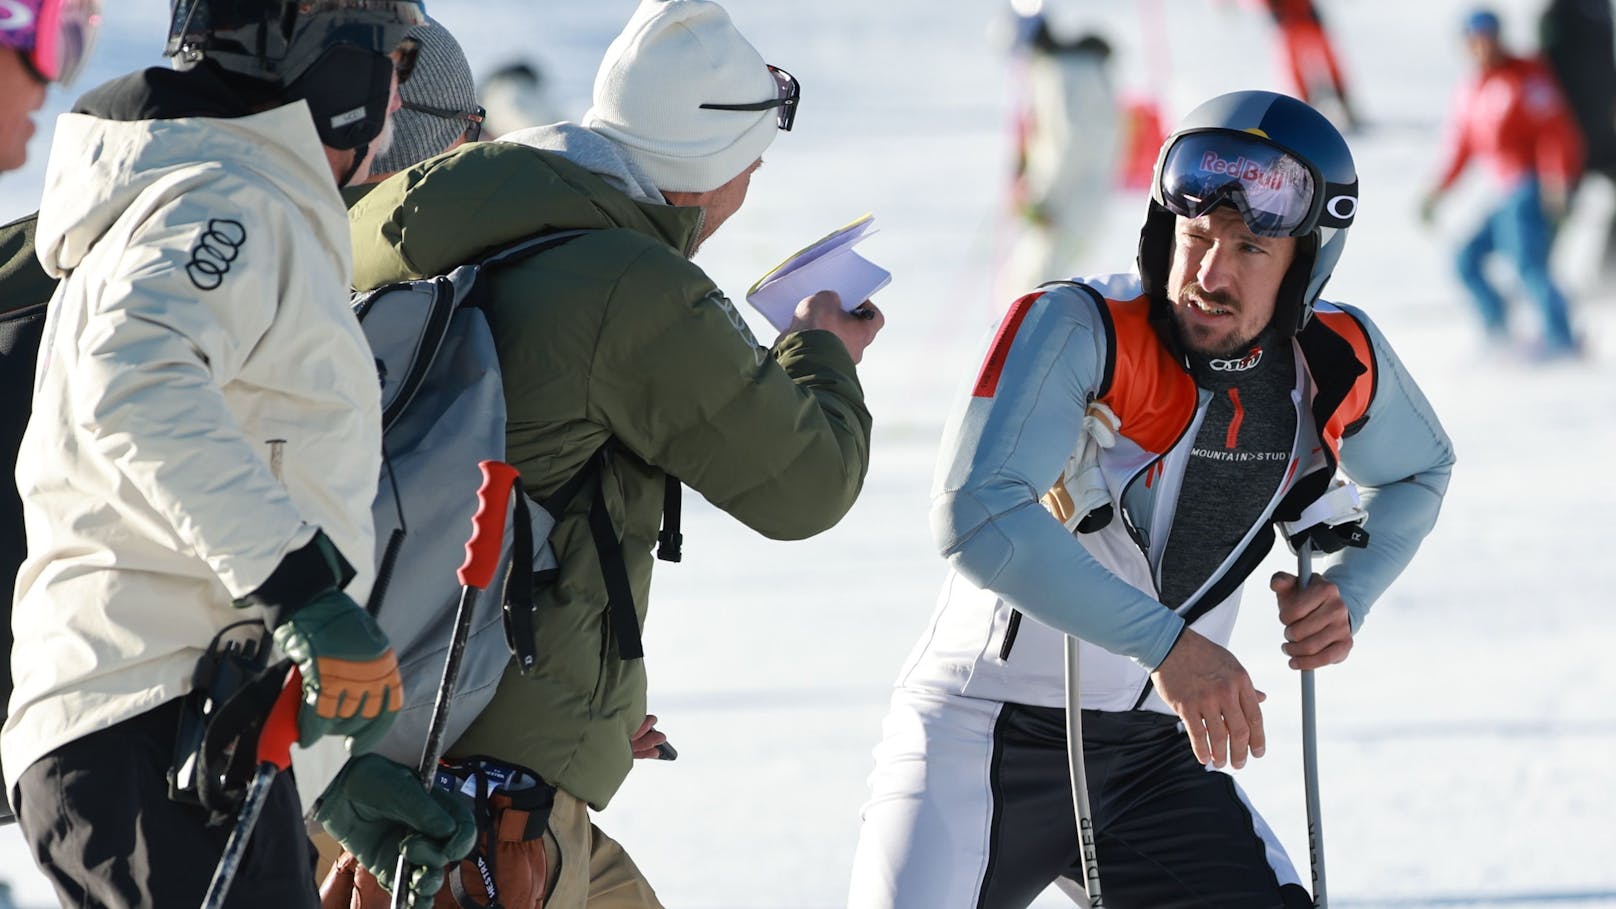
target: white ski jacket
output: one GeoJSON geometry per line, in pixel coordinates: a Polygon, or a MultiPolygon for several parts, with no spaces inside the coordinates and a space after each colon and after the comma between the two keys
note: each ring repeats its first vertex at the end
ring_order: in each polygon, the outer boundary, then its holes
{"type": "MultiPolygon", "coordinates": [[[[8,792],[25,768],[53,749],[186,694],[197,660],[219,629],[263,614],[231,605],[263,582],[287,553],[306,544],[321,527],[359,573],[346,592],[363,602],[373,578],[371,508],[380,468],[379,382],[373,359],[348,302],[352,263],[346,211],[306,106],[300,102],[242,118],[114,121],[73,113],[58,119],[38,226],[37,252],[46,271],[63,279],[50,305],[28,427],[16,471],[29,543],[13,602],[15,690],[0,745],[8,792]]],[[[341,760],[323,741],[318,765],[300,750],[299,785],[308,809],[341,760]]]]}
{"type": "Polygon", "coordinates": [[[1241,543],[1195,594],[1174,611],[1157,599],[1159,571],[1191,445],[1210,397],[1157,339],[1137,276],[1116,275],[1035,293],[1017,301],[993,341],[971,395],[957,407],[946,428],[933,489],[932,526],[935,543],[951,565],[934,617],[899,675],[898,685],[1036,706],[1065,706],[1063,635],[1079,636],[1083,708],[1173,712],[1149,686],[1149,673],[1164,659],[1187,623],[1218,645],[1227,645],[1239,605],[1241,586],[1272,546],[1274,519],[1291,520],[1321,495],[1338,467],[1362,489],[1370,543],[1323,560],[1323,574],[1340,588],[1356,632],[1372,604],[1402,571],[1435,521],[1453,465],[1452,447],[1429,405],[1382,335],[1361,311],[1320,302],[1312,322],[1289,344],[1296,361],[1296,434],[1285,479],[1241,543]],[[1103,528],[1082,534],[1064,483],[1083,444],[1085,411],[1098,400],[1121,418],[1114,444],[1098,451],[1098,466],[1115,516],[1103,528]]]}

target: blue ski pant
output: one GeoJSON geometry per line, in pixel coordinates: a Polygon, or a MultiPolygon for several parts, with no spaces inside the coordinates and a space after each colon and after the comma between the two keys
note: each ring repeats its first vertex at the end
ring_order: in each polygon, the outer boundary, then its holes
{"type": "Polygon", "coordinates": [[[1570,348],[1573,344],[1567,300],[1552,278],[1548,264],[1555,232],[1543,212],[1541,187],[1537,179],[1529,177],[1509,192],[1458,252],[1456,262],[1458,273],[1470,294],[1488,333],[1500,337],[1506,332],[1507,310],[1505,300],[1484,274],[1484,263],[1494,253],[1505,254],[1518,274],[1526,292],[1537,306],[1543,320],[1545,345],[1552,348],[1570,348]]]}

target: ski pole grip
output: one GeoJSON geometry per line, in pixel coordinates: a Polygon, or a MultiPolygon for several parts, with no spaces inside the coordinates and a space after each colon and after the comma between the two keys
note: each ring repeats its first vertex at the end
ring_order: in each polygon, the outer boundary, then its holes
{"type": "Polygon", "coordinates": [[[259,764],[270,763],[284,772],[290,765],[290,746],[298,740],[298,715],[302,700],[302,678],[299,669],[294,666],[289,671],[278,696],[271,709],[258,739],[256,756],[259,764]]]}
{"type": "Polygon", "coordinates": [[[477,509],[472,519],[473,531],[465,546],[466,558],[456,575],[463,586],[483,590],[490,584],[498,563],[504,535],[504,521],[508,506],[510,492],[518,473],[512,466],[501,461],[485,460],[478,463],[482,481],[477,493],[478,502],[477,509]]]}

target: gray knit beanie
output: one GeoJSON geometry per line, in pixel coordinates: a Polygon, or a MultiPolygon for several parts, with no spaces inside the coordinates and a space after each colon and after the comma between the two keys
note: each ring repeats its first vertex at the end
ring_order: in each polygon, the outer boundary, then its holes
{"type": "MultiPolygon", "coordinates": [[[[458,112],[472,113],[478,105],[474,79],[462,48],[453,36],[435,20],[429,18],[426,23],[411,30],[407,35],[420,44],[413,75],[399,89],[401,99],[405,102],[458,112]]],[[[372,172],[379,174],[402,170],[441,153],[470,127],[470,121],[461,117],[448,117],[402,108],[393,114],[394,133],[392,146],[373,163],[372,172]]]]}

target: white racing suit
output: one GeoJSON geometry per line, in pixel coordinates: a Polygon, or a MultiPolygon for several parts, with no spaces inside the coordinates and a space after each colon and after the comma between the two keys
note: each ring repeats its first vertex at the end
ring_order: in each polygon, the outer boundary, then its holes
{"type": "MultiPolygon", "coordinates": [[[[1425,399],[1376,327],[1358,310],[1323,303],[1284,353],[1296,358],[1296,432],[1287,470],[1265,513],[1206,582],[1174,611],[1158,601],[1159,569],[1191,444],[1209,398],[1154,332],[1137,277],[1121,275],[1050,288],[1017,301],[992,341],[976,383],[948,421],[933,490],[933,536],[950,566],[932,621],[900,672],[864,815],[850,898],[853,908],[1022,906],[1057,877],[1079,875],[1068,783],[1059,713],[1065,706],[1063,635],[1081,638],[1081,688],[1086,728],[1100,720],[1098,738],[1124,744],[1172,726],[1171,710],[1149,687],[1149,673],[1165,658],[1187,623],[1215,643],[1228,645],[1242,584],[1272,547],[1274,520],[1292,519],[1327,489],[1337,467],[1361,487],[1371,541],[1326,560],[1323,574],[1340,588],[1356,632],[1372,604],[1402,570],[1436,519],[1453,460],[1450,444],[1425,399]],[[1062,475],[1084,443],[1083,418],[1093,402],[1105,403],[1121,421],[1115,444],[1098,450],[1098,465],[1115,516],[1101,529],[1081,534],[1062,475]],[[1035,869],[1022,860],[1030,841],[1058,840],[1061,851],[1035,869]],[[1045,821],[1030,819],[1016,806],[1059,806],[1045,821]],[[1029,759],[1029,742],[1036,742],[1048,758],[1029,759]]],[[[1255,905],[1190,885],[1188,893],[1105,891],[1107,906],[1255,905]]],[[[1297,877],[1260,817],[1248,807],[1239,810],[1255,859],[1272,869],[1269,893],[1297,877]]],[[[1096,799],[1107,799],[1092,766],[1114,756],[1091,743],[1089,777],[1096,799]]],[[[1106,824],[1097,816],[1102,882],[1107,864],[1106,824]]],[[[1244,802],[1231,778],[1220,773],[1229,806],[1244,802]]],[[[1176,731],[1162,747],[1190,754],[1187,738],[1176,731]]],[[[1157,827],[1187,822],[1162,814],[1157,827]]]]}

